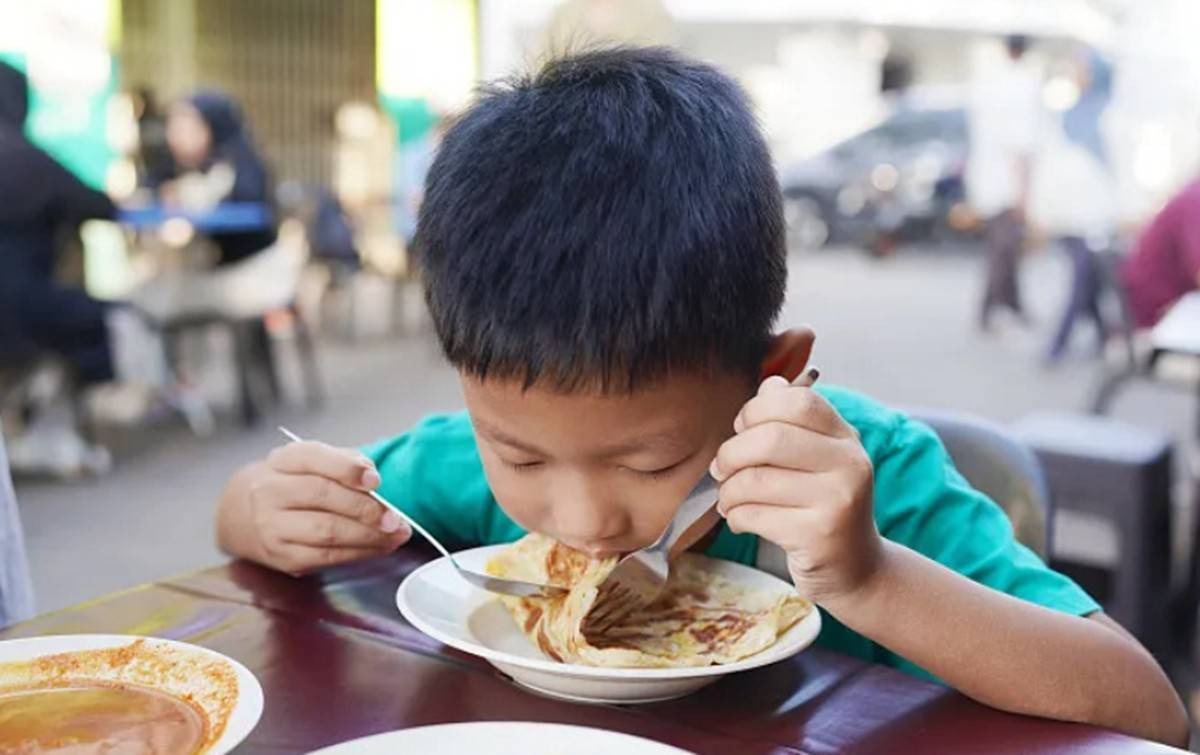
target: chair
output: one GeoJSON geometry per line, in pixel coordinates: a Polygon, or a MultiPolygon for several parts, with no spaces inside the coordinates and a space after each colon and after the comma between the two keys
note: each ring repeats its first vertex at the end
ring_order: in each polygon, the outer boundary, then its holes
{"type": "Polygon", "coordinates": [[[941,439],[959,472],[975,487],[1000,505],[1012,522],[1016,539],[1048,561],[1051,548],[1052,501],[1042,466],[1032,450],[999,425],[968,414],[922,408],[908,411],[909,416],[930,426],[941,439]]]}
{"type": "Polygon", "coordinates": [[[139,288],[131,298],[134,305],[152,326],[163,334],[168,362],[173,370],[178,370],[180,341],[185,333],[212,327],[223,327],[232,337],[242,420],[247,426],[255,423],[261,415],[260,403],[255,399],[256,384],[263,385],[272,400],[278,401],[282,394],[266,320],[272,313],[286,313],[294,330],[307,402],[312,409],[320,405],[323,395],[311,335],[295,301],[304,259],[303,252],[282,238],[276,245],[244,260],[214,271],[171,273],[162,275],[139,288]]]}
{"type": "Polygon", "coordinates": [[[0,628],[31,617],[34,613],[33,594],[24,544],[24,538],[8,467],[2,432],[0,432],[0,628]]]}
{"type": "Polygon", "coordinates": [[[1039,412],[1021,419],[1013,425],[1013,433],[1035,451],[1045,471],[1056,509],[1108,521],[1118,536],[1117,562],[1099,569],[1073,561],[1056,560],[1055,566],[1090,586],[1109,614],[1161,658],[1166,657],[1171,645],[1168,609],[1170,601],[1172,460],[1174,445],[1169,434],[1107,418],[1061,412],[1039,412]]]}

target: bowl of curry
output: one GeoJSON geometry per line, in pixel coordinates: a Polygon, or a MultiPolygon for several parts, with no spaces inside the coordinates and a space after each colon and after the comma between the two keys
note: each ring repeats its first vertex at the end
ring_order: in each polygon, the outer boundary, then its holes
{"type": "Polygon", "coordinates": [[[113,635],[67,635],[0,641],[0,753],[57,753],[61,755],[86,755],[117,752],[144,755],[222,755],[230,751],[252,731],[263,710],[263,695],[256,678],[242,665],[212,650],[169,640],[113,635]]]}

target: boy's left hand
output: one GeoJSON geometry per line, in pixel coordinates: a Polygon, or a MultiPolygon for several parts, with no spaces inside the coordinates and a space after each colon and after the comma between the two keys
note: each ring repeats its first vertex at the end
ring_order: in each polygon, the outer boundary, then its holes
{"type": "Polygon", "coordinates": [[[873,517],[873,468],[856,432],[823,397],[810,388],[792,386],[783,378],[775,375],[761,383],[758,394],[745,405],[734,422],[735,435],[721,446],[710,470],[721,484],[718,508],[734,532],[752,532],[779,545],[787,553],[789,569],[798,592],[816,602],[830,601],[858,590],[870,581],[880,561],[881,541],[873,517]]]}

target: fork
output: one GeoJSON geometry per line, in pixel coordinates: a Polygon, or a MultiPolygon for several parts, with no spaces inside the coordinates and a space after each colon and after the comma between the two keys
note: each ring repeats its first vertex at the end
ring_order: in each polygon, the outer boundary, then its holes
{"type": "MultiPolygon", "coordinates": [[[[703,517],[717,505],[719,484],[706,469],[702,478],[690,492],[658,539],[650,545],[625,556],[599,587],[600,593],[596,603],[597,609],[585,617],[586,632],[602,632],[618,623],[639,607],[650,604],[662,592],[670,573],[670,561],[680,540],[703,517]]],[[[817,368],[811,366],[790,384],[796,387],[811,387],[821,375],[817,368]]]]}
{"type": "MultiPolygon", "coordinates": [[[[374,490],[370,490],[366,493],[387,510],[395,512],[439,551],[450,563],[461,577],[471,584],[489,592],[521,597],[554,597],[567,592],[564,588],[519,580],[502,578],[478,572],[463,566],[456,559],[445,547],[422,526],[398,507],[392,504],[374,490]]],[[[303,439],[281,425],[278,430],[292,441],[303,443],[303,439]]]]}

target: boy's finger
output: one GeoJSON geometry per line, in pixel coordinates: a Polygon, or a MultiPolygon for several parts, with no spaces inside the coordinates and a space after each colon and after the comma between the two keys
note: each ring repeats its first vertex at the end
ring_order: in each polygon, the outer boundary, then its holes
{"type": "Polygon", "coordinates": [[[319,569],[362,560],[390,553],[401,544],[381,548],[325,547],[294,544],[288,544],[280,555],[272,564],[283,571],[297,576],[315,571],[319,569]]]}
{"type": "Polygon", "coordinates": [[[744,468],[756,466],[772,466],[801,471],[819,472],[835,468],[844,454],[842,446],[845,442],[794,424],[776,421],[771,421],[756,425],[728,439],[721,446],[709,470],[715,479],[722,480],[744,468]]]}
{"type": "Polygon", "coordinates": [[[270,488],[269,493],[281,502],[284,509],[327,512],[354,520],[362,524],[380,529],[386,524],[395,532],[391,519],[399,517],[393,511],[389,518],[387,509],[368,495],[358,490],[349,488],[329,478],[311,474],[275,475],[266,485],[270,488]]]}
{"type": "Polygon", "coordinates": [[[403,543],[412,534],[405,528],[397,532],[387,533],[343,516],[319,511],[302,511],[281,518],[276,524],[276,535],[285,543],[331,549],[393,549],[403,543]]]}
{"type": "Polygon", "coordinates": [[[769,466],[755,466],[742,469],[721,483],[719,490],[718,510],[725,517],[738,507],[747,504],[766,504],[783,507],[806,508],[818,505],[827,495],[826,485],[821,475],[769,466]]]}
{"type": "Polygon", "coordinates": [[[832,437],[855,437],[854,431],[842,418],[830,403],[817,392],[809,388],[789,386],[781,389],[769,388],[750,399],[742,409],[735,423],[735,428],[739,433],[764,422],[779,421],[801,426],[832,437]]]}
{"type": "Polygon", "coordinates": [[[341,483],[346,486],[363,490],[372,490],[380,484],[380,477],[373,463],[366,457],[357,451],[350,449],[337,448],[315,441],[292,442],[274,449],[268,456],[267,462],[270,467],[279,472],[287,474],[315,474],[341,483]]]}
{"type": "Polygon", "coordinates": [[[797,550],[805,545],[806,531],[813,526],[808,519],[808,512],[792,508],[762,504],[753,503],[739,506],[731,511],[725,517],[730,530],[736,533],[752,533],[769,540],[787,551],[797,550]]]}

